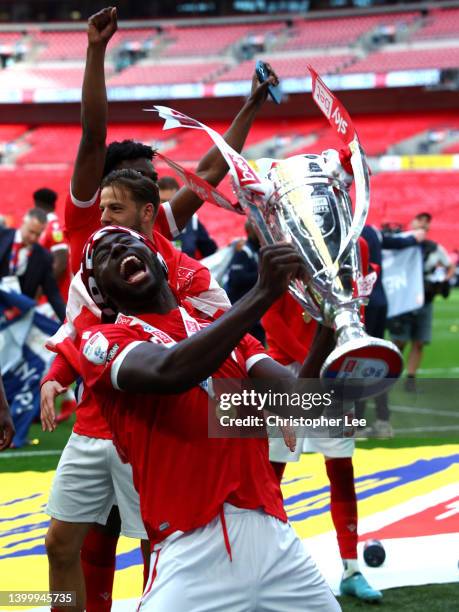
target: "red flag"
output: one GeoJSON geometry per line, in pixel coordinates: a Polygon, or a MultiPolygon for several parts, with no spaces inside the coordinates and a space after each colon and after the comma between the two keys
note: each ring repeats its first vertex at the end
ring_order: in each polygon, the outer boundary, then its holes
{"type": "Polygon", "coordinates": [[[330,124],[337,134],[339,138],[349,145],[354,139],[356,135],[352,121],[346,109],[342,104],[327,87],[315,70],[309,65],[307,65],[312,77],[312,92],[313,98],[317,105],[326,117],[330,124]]]}
{"type": "Polygon", "coordinates": [[[239,214],[245,214],[239,203],[233,203],[225,196],[206,181],[194,173],[184,168],[174,161],[160,153],[156,153],[156,157],[161,159],[177,172],[186,186],[194,192],[200,199],[239,214]]]}

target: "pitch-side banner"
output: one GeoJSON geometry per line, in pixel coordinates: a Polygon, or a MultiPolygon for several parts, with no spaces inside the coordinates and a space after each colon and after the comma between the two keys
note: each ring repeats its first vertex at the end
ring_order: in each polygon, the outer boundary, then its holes
{"type": "Polygon", "coordinates": [[[415,310],[423,306],[424,302],[423,265],[421,250],[418,246],[414,246],[400,250],[383,250],[383,256],[382,263],[383,275],[382,280],[388,303],[388,318],[394,317],[401,314],[415,310]]]}

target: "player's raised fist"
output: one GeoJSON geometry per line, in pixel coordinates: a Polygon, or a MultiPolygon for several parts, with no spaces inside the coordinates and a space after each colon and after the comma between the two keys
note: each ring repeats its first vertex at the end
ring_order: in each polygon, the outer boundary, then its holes
{"type": "Polygon", "coordinates": [[[263,247],[260,252],[258,288],[268,294],[271,298],[276,299],[282,295],[288,288],[289,283],[296,278],[300,278],[306,281],[306,273],[304,263],[301,257],[294,247],[289,244],[283,243],[263,247]]]}
{"type": "Polygon", "coordinates": [[[91,16],[88,21],[88,42],[91,44],[107,44],[117,29],[117,11],[116,7],[108,7],[91,16]]]}

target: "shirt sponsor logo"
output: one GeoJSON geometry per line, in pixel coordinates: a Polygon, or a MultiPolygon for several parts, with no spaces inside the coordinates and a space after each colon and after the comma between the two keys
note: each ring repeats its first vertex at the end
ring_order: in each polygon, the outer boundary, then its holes
{"type": "Polygon", "coordinates": [[[116,320],[117,325],[118,324],[121,324],[130,325],[130,324],[133,320],[133,318],[122,314],[119,314],[116,320]]]}
{"type": "Polygon", "coordinates": [[[165,344],[169,344],[172,340],[166,333],[156,329],[149,332],[147,333],[151,333],[153,343],[154,342],[165,344]]]}
{"type": "Polygon", "coordinates": [[[326,117],[330,119],[332,113],[333,105],[333,99],[329,92],[323,87],[319,80],[316,80],[314,89],[313,93],[313,97],[316,102],[321,110],[322,110],[326,117]]]}
{"type": "Polygon", "coordinates": [[[106,361],[107,364],[111,362],[115,356],[118,351],[119,347],[119,343],[115,343],[108,353],[106,361]]]}

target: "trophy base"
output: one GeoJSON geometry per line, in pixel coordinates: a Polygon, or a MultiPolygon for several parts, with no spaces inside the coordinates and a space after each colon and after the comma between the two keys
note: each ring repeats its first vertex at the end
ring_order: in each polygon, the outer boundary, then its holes
{"type": "Polygon", "coordinates": [[[342,395],[342,399],[351,400],[363,400],[388,390],[398,379],[403,369],[403,357],[394,344],[388,341],[367,336],[363,338],[348,341],[337,347],[332,351],[325,361],[320,372],[321,379],[331,387],[336,387],[342,395]]]}

